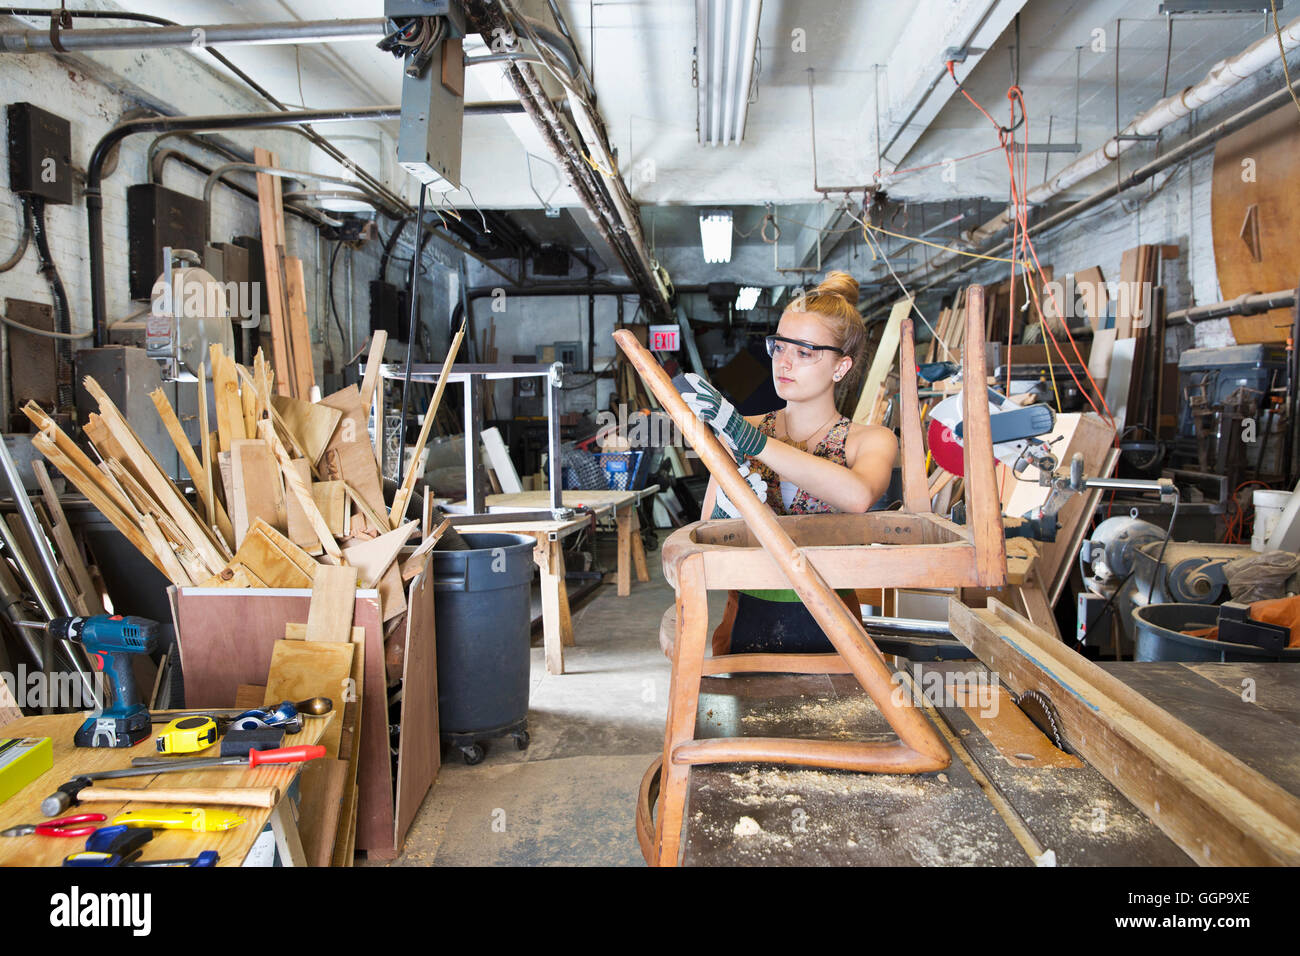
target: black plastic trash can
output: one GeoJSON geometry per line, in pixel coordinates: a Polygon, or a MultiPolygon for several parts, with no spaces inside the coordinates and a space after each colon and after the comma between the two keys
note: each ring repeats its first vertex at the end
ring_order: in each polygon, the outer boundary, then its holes
{"type": "Polygon", "coordinates": [[[1135,661],[1216,662],[1300,662],[1300,648],[1287,648],[1274,652],[1257,646],[1190,636],[1180,632],[1185,629],[1198,629],[1217,625],[1219,607],[1211,605],[1168,603],[1135,608],[1133,616],[1137,629],[1135,661]]]}
{"type": "Polygon", "coordinates": [[[436,598],[436,639],[440,732],[442,740],[461,752],[467,764],[476,764],[484,758],[482,741],[509,735],[521,751],[529,745],[527,722],[530,664],[530,589],[533,573],[534,538],[518,534],[466,533],[461,535],[469,550],[433,551],[433,569],[436,598]]]}

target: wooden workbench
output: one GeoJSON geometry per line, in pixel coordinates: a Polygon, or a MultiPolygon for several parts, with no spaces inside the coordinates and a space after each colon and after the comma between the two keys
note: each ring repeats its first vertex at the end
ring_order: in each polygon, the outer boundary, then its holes
{"type": "MultiPolygon", "coordinates": [[[[484,502],[489,512],[502,512],[502,521],[463,526],[462,533],[508,533],[529,535],[535,538],[534,560],[541,573],[540,584],[543,609],[543,629],[547,669],[550,674],[564,674],[563,648],[574,644],[566,585],[563,540],[589,525],[594,515],[579,514],[568,520],[510,520],[509,512],[545,510],[550,507],[550,491],[531,491],[518,493],[489,495],[484,502]]],[[[567,508],[591,508],[595,517],[612,516],[616,522],[618,534],[616,574],[618,596],[629,596],[633,569],[638,581],[643,583],[649,580],[637,509],[641,500],[658,492],[658,485],[652,485],[644,489],[628,491],[597,490],[587,491],[570,490],[562,492],[562,504],[567,508]]]]}
{"type": "MultiPolygon", "coordinates": [[[[246,822],[229,831],[196,833],[176,830],[157,830],[141,856],[147,859],[189,858],[211,849],[220,853],[219,866],[239,867],[268,823],[272,826],[284,865],[304,863],[294,809],[287,792],[300,771],[300,763],[245,770],[198,770],[105,780],[101,785],[115,788],[182,787],[219,787],[278,788],[282,799],[274,810],[245,807],[212,807],[236,811],[246,822]]],[[[73,738],[85,715],[69,714],[20,718],[0,726],[0,735],[11,737],[51,737],[54,766],[0,806],[0,831],[14,825],[47,822],[40,810],[41,801],[78,774],[129,767],[133,757],[156,756],[152,735],[130,749],[98,749],[74,747],[73,738]]],[[[0,839],[0,866],[59,866],[66,855],[83,850],[85,838],[60,838],[35,835],[0,839]]],[[[138,802],[124,803],[95,802],[71,807],[60,816],[102,812],[109,819],[126,810],[146,810],[170,805],[138,802]]],[[[318,743],[328,720],[338,719],[335,713],[323,718],[305,717],[303,732],[286,737],[283,747],[318,743]]],[[[190,756],[216,756],[220,747],[214,746],[190,756]]]]}
{"type": "MultiPolygon", "coordinates": [[[[683,861],[687,865],[1034,865],[1030,853],[974,777],[979,773],[1007,803],[1033,842],[1054,854],[1056,865],[1191,866],[1194,862],[1094,768],[1089,765],[1041,767],[1002,752],[966,707],[938,707],[954,760],[945,772],[907,776],[862,774],[761,764],[702,765],[692,773],[683,861]]],[[[1300,793],[1300,668],[1279,664],[1123,663],[1104,664],[1104,668],[1289,792],[1300,793]],[[1243,681],[1253,681],[1254,702],[1242,700],[1243,681]]],[[[697,722],[697,736],[819,736],[831,739],[890,739],[891,731],[872,702],[849,675],[748,675],[705,678],[697,722]]],[[[925,663],[926,671],[985,672],[982,664],[971,662],[925,663]]]]}

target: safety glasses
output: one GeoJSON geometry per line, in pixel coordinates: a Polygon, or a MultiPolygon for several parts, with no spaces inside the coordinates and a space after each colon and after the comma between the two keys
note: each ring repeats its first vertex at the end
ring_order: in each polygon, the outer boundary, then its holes
{"type": "Polygon", "coordinates": [[[765,338],[766,349],[768,354],[774,361],[788,356],[794,366],[806,366],[816,364],[827,351],[841,355],[845,354],[843,350],[837,347],[810,343],[777,335],[770,335],[765,338]]]}

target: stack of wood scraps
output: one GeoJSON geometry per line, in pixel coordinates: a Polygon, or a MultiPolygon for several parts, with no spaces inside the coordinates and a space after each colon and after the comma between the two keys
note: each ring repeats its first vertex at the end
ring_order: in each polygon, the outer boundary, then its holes
{"type": "Polygon", "coordinates": [[[92,377],[84,383],[99,407],[82,426],[96,461],[37,406],[23,409],[38,430],[34,446],[175,585],[218,587],[311,587],[316,568],[323,564],[351,564],[343,555],[348,549],[367,558],[365,588],[378,584],[385,595],[386,620],[397,616],[405,606],[396,554],[418,524],[403,526],[396,508],[391,519],[386,509],[378,464],[366,432],[358,389],[354,385],[316,404],[275,393],[275,372],[259,350],[251,369],[238,365],[216,345],[199,377],[201,441],[197,454],[163,391],[150,396],[196,491],[192,502],[150,454],[116,405],[92,377]],[[211,381],[215,422],[209,421],[206,382],[211,381]],[[400,528],[408,532],[397,545],[390,544],[400,528]]]}

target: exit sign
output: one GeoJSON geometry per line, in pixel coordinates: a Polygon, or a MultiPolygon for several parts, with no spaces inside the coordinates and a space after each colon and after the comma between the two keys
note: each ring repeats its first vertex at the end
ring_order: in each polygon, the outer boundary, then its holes
{"type": "Polygon", "coordinates": [[[680,329],[678,325],[651,325],[649,330],[650,336],[650,346],[652,351],[661,352],[671,352],[680,350],[680,329]]]}

